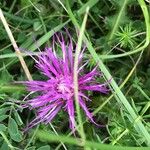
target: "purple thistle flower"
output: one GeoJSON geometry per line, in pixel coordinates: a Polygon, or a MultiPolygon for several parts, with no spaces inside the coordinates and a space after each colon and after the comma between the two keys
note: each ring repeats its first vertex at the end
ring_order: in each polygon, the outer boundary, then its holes
{"type": "MultiPolygon", "coordinates": [[[[52,120],[61,109],[67,111],[69,118],[70,127],[73,131],[75,128],[75,112],[74,108],[75,102],[74,98],[73,69],[74,64],[73,47],[71,37],[69,34],[70,41],[68,45],[65,45],[65,42],[61,34],[61,38],[56,35],[57,41],[54,38],[53,46],[55,42],[61,47],[63,57],[62,58],[56,55],[54,48],[46,48],[44,52],[38,56],[38,60],[36,60],[36,66],[41,72],[44,75],[48,78],[46,81],[27,81],[23,82],[27,87],[28,91],[41,93],[40,95],[34,98],[27,101],[24,107],[29,107],[36,110],[37,114],[34,120],[31,121],[28,126],[27,129],[31,128],[36,125],[42,122],[46,124],[52,121],[52,120]]],[[[80,65],[83,57],[83,50],[79,58],[79,63],[80,61],[78,72],[79,100],[79,104],[91,122],[95,123],[93,119],[93,115],[89,111],[86,105],[86,101],[91,100],[85,95],[86,91],[96,91],[107,94],[108,90],[106,87],[107,83],[102,84],[98,83],[95,79],[96,77],[101,76],[101,72],[97,71],[95,67],[91,72],[84,74],[83,69],[85,65],[80,65]]]]}

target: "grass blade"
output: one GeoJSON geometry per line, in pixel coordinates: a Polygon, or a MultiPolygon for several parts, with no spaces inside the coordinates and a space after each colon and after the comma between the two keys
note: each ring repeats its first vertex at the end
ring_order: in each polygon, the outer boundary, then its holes
{"type": "MultiPolygon", "coordinates": [[[[84,35],[84,40],[86,44],[88,49],[92,56],[95,61],[98,62],[98,65],[101,70],[103,73],[106,80],[110,80],[111,78],[110,86],[112,87],[113,91],[115,94],[116,99],[119,104],[121,103],[122,105],[129,114],[129,120],[133,123],[135,128],[137,132],[145,138],[145,142],[149,147],[150,145],[150,135],[143,124],[141,120],[136,121],[139,116],[135,113],[134,109],[133,109],[123,93],[122,92],[115,81],[112,77],[107,68],[97,54],[90,41],[84,35]]],[[[68,13],[70,17],[70,18],[75,26],[75,27],[79,28],[79,25],[70,8],[68,0],[67,1],[67,3],[68,13]]]]}

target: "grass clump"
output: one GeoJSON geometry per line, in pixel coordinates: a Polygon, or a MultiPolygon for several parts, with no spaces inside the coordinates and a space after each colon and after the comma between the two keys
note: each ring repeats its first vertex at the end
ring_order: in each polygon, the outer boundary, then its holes
{"type": "MultiPolygon", "coordinates": [[[[150,108],[149,79],[150,74],[149,55],[150,28],[149,7],[149,3],[142,0],[127,0],[114,1],[104,0],[100,1],[96,0],[82,1],[81,0],[75,1],[55,1],[45,0],[47,1],[36,0],[20,1],[14,0],[8,3],[2,0],[0,4],[6,22],[10,29],[8,33],[8,28],[4,28],[2,20],[0,26],[0,39],[1,43],[0,50],[0,133],[0,149],[4,150],[8,149],[15,150],[19,149],[32,150],[36,149],[41,150],[59,149],[72,150],[76,149],[103,150],[108,149],[117,150],[130,150],[135,149],[144,150],[149,149],[150,143],[150,125],[149,121],[150,117],[149,112],[150,108]],[[31,110],[23,107],[26,102],[26,97],[28,93],[25,87],[17,81],[36,80],[47,80],[39,72],[35,65],[36,56],[46,47],[50,47],[54,44],[51,37],[58,32],[66,36],[69,32],[74,43],[78,42],[77,51],[74,51],[76,58],[77,58],[82,46],[86,45],[87,48],[84,52],[84,61],[88,61],[84,71],[89,72],[95,66],[103,72],[104,79],[108,82],[110,91],[108,95],[101,94],[98,92],[86,92],[92,101],[87,103],[88,108],[93,112],[95,122],[104,126],[100,127],[89,122],[80,108],[78,104],[78,91],[76,91],[76,111],[77,116],[76,127],[77,129],[76,136],[72,135],[71,131],[68,127],[68,117],[66,113],[60,112],[53,120],[46,125],[40,124],[26,132],[24,130],[29,122],[35,117],[35,110],[31,110]],[[87,12],[87,7],[90,10],[87,12]],[[12,32],[12,37],[9,36],[12,32]],[[17,43],[17,46],[13,43],[17,43]]],[[[77,72],[78,63],[76,59],[74,66],[77,72]]],[[[78,74],[75,74],[74,82],[77,83],[77,78],[78,74]]],[[[101,78],[97,78],[97,82],[101,82],[101,78]]],[[[29,97],[34,98],[31,94],[29,97]]]]}

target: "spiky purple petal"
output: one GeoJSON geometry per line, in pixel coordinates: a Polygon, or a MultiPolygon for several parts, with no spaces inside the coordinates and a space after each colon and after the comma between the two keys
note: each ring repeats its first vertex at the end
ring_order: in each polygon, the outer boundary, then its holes
{"type": "MultiPolygon", "coordinates": [[[[31,128],[36,125],[40,123],[44,123],[46,124],[52,121],[52,120],[60,110],[64,109],[68,113],[70,122],[70,127],[74,132],[75,128],[75,124],[74,95],[74,91],[73,74],[74,76],[73,67],[74,62],[73,49],[73,43],[71,39],[71,35],[67,31],[70,40],[67,45],[61,33],[61,35],[56,34],[53,40],[53,47],[45,48],[45,52],[38,56],[38,60],[36,60],[36,66],[41,72],[44,75],[48,78],[46,81],[23,81],[22,83],[27,86],[28,91],[34,92],[34,93],[38,91],[39,95],[27,101],[26,107],[36,110],[36,118],[31,121],[27,127],[27,129],[31,128]],[[56,43],[61,47],[62,53],[62,58],[57,55],[54,49],[55,43],[56,43]]],[[[85,113],[87,117],[92,122],[96,124],[93,119],[93,114],[90,113],[86,105],[86,101],[92,101],[86,95],[86,91],[97,91],[103,93],[108,93],[108,89],[106,88],[107,84],[106,83],[102,84],[98,83],[95,79],[102,76],[102,72],[98,71],[96,66],[91,72],[85,74],[83,69],[87,63],[83,64],[85,65],[79,65],[78,74],[79,74],[78,78],[79,92],[79,104],[85,113]]],[[[86,48],[85,45],[79,57],[79,62],[81,64],[84,52],[86,48]]]]}

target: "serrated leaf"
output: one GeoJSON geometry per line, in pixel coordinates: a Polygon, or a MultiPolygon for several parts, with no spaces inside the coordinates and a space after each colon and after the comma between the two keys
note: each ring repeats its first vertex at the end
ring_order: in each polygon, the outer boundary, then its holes
{"type": "Polygon", "coordinates": [[[8,131],[10,135],[10,136],[14,141],[19,142],[22,140],[22,135],[20,131],[18,130],[18,126],[15,120],[11,118],[10,117],[8,124],[8,131]]]}

